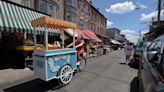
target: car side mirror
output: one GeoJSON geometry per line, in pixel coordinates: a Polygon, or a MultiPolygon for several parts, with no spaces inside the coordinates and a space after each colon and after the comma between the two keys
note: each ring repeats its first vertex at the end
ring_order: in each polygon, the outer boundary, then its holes
{"type": "Polygon", "coordinates": [[[142,55],[142,51],[140,50],[136,50],[135,53],[135,55],[142,55]]]}

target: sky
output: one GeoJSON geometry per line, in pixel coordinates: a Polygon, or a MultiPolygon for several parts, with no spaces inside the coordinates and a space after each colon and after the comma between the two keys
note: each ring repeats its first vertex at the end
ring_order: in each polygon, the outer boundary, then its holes
{"type": "MultiPolygon", "coordinates": [[[[121,30],[121,34],[125,34],[126,38],[132,42],[136,43],[138,41],[139,33],[140,30],[142,34],[143,34],[147,33],[149,29],[149,25],[151,24],[152,19],[156,20],[157,10],[157,0],[92,0],[92,4],[97,8],[99,8],[100,12],[106,16],[108,20],[107,23],[107,28],[117,28],[121,30]]],[[[161,17],[162,15],[163,17],[164,12],[162,9],[161,17]]]]}

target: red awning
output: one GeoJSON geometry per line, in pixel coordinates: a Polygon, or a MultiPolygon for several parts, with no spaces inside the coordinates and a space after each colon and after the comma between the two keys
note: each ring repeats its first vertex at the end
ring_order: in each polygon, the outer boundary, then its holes
{"type": "Polygon", "coordinates": [[[101,42],[101,41],[96,35],[94,32],[88,30],[84,30],[83,33],[91,39],[97,42],[101,42]]]}
{"type": "Polygon", "coordinates": [[[79,35],[83,36],[84,39],[91,39],[86,35],[85,35],[83,31],[79,29],[75,29],[75,30],[78,34],[79,35]]]}

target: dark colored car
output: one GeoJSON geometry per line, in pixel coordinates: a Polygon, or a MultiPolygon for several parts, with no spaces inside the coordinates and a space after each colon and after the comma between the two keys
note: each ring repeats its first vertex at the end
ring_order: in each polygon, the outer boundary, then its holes
{"type": "Polygon", "coordinates": [[[153,41],[151,43],[148,47],[147,50],[142,53],[142,59],[140,60],[139,61],[138,75],[139,85],[140,92],[164,92],[164,35],[163,35],[159,37],[153,41]]]}
{"type": "Polygon", "coordinates": [[[159,37],[152,42],[147,49],[147,51],[143,52],[142,59],[139,64],[139,74],[138,72],[139,81],[140,91],[143,92],[164,92],[164,35],[163,35],[159,37]]]}

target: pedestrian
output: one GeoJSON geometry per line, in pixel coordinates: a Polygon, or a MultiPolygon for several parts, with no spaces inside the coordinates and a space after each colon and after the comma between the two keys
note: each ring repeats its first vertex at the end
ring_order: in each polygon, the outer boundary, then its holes
{"type": "Polygon", "coordinates": [[[126,55],[126,59],[125,63],[128,64],[130,62],[130,58],[133,50],[132,44],[131,43],[127,43],[124,47],[125,55],[126,55]]]}

